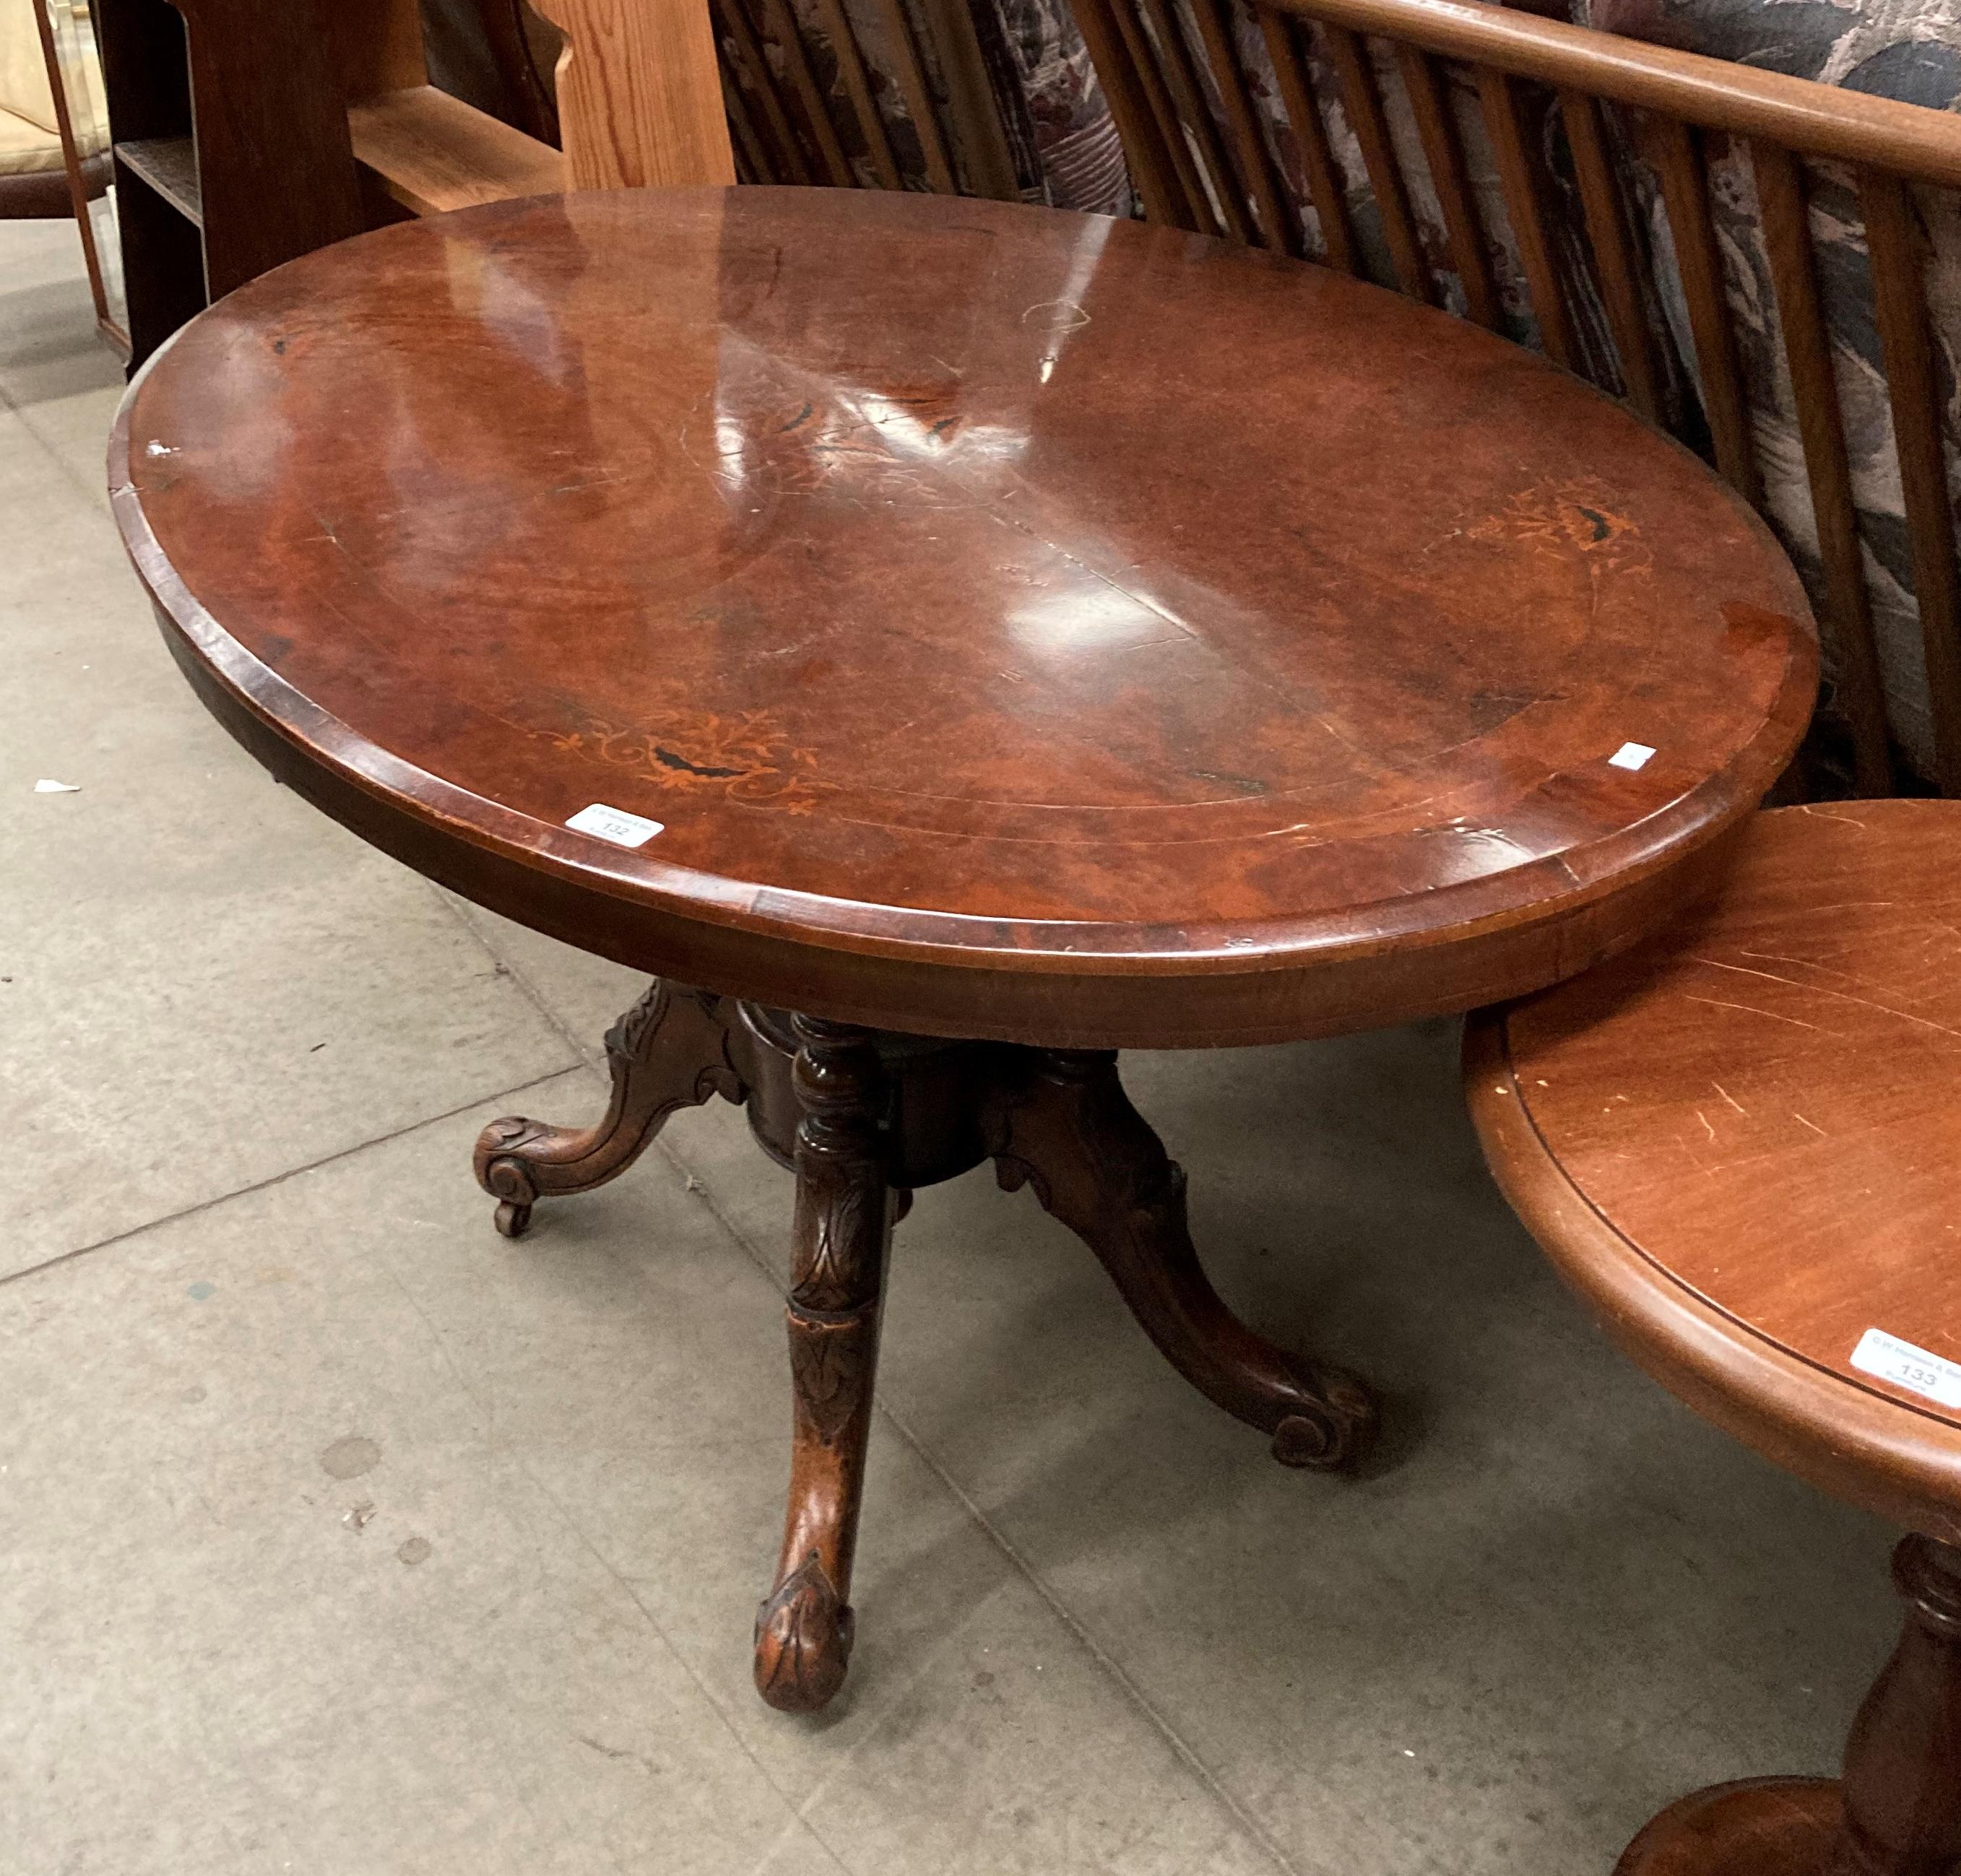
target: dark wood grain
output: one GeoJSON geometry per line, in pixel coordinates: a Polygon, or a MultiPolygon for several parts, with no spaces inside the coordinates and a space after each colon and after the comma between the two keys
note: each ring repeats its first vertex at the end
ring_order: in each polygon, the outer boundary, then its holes
{"type": "Polygon", "coordinates": [[[1323,270],[1127,223],[885,194],[748,189],[515,202],[379,231],[256,282],[197,323],[132,393],[116,428],[116,509],[180,660],[208,702],[269,766],[378,844],[515,918],[677,980],[888,1027],[1084,1047],[1244,1041],[1322,1033],[1487,1002],[1584,967],[1660,916],[1776,777],[1804,725],[1816,675],[1801,589],[1762,525],[1680,450],[1518,348],[1323,270]],[[633,852],[564,827],[595,801],[665,824],[633,852]],[[453,288],[461,252],[509,289],[480,298],[453,288]],[[1659,752],[1637,772],[1609,763],[1625,741],[1659,752]]]}

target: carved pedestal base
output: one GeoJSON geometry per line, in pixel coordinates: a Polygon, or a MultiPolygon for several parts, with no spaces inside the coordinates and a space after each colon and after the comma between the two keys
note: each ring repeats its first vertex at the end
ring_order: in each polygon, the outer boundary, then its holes
{"type": "Polygon", "coordinates": [[[1678,1801],[1651,1821],[1623,1853],[1615,1876],[1953,1876],[1961,1866],[1961,1551],[1924,1536],[1908,1536],[1894,1552],[1893,1576],[1907,1612],[1902,1638],[1853,1722],[1841,1780],[1763,1778],[1711,1788],[1678,1801]]]}
{"type": "Polygon", "coordinates": [[[1267,1343],[1231,1314],[1207,1279],[1186,1226],[1184,1175],[1123,1092],[1114,1052],[1058,1052],[894,1035],[761,1008],[658,983],[607,1037],[613,1092],[605,1118],[588,1130],[507,1119],[486,1128],[476,1149],[478,1180],[499,1201],[499,1229],[517,1236],[538,1199],[591,1189],[630,1166],[673,1111],[717,1095],[748,1105],[751,1127],[766,1151],[797,1173],[795,1252],[788,1317],[794,1404],[792,1476],[784,1541],[775,1581],[757,1616],[756,1684],[770,1704],[793,1711],[821,1708],[843,1684],[853,1632],[849,1598],[889,1238],[914,1190],[991,1160],[1005,1188],[1024,1186],[1095,1251],[1147,1334],[1182,1374],[1226,1411],[1266,1434],[1283,1464],[1330,1470],[1352,1460],[1373,1432],[1375,1406],[1358,1381],[1267,1343]]]}

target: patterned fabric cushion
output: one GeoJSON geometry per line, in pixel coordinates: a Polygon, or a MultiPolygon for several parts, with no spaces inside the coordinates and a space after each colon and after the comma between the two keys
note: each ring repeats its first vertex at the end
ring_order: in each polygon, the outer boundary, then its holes
{"type": "Polygon", "coordinates": [[[1025,199],[1061,208],[1127,217],[1135,202],[1116,127],[1067,0],[977,0],[973,13],[1025,199]]]}
{"type": "MultiPolygon", "coordinates": [[[[1932,774],[1933,735],[1911,556],[1861,215],[1851,175],[1838,164],[1807,164],[1820,293],[1832,346],[1889,716],[1894,736],[1914,769],[1932,774]]],[[[1961,0],[1582,0],[1597,28],[1943,110],[1961,109],[1961,0]]],[[[1835,669],[1811,499],[1749,164],[1742,148],[1711,139],[1708,155],[1714,211],[1770,519],[1806,580],[1825,625],[1827,675],[1835,669]]],[[[1928,270],[1951,495],[1961,499],[1961,396],[1957,396],[1956,361],[1961,351],[1961,201],[1951,192],[1924,190],[1915,195],[1930,251],[1928,270]]],[[[1692,361],[1685,304],[1672,266],[1657,270],[1679,354],[1692,361]]],[[[1637,158],[1636,180],[1660,248],[1667,245],[1657,177],[1637,158]]]]}
{"type": "MultiPolygon", "coordinates": [[[[1127,216],[1134,199],[1115,126],[1067,0],[973,0],[969,11],[1022,199],[1056,207],[1127,216]]],[[[929,186],[923,155],[905,104],[891,13],[865,0],[843,0],[843,8],[906,186],[923,190],[929,186]]],[[[876,181],[815,0],[790,0],[817,81],[827,88],[831,116],[863,183],[876,181]]],[[[942,69],[933,9],[926,9],[926,30],[911,34],[928,86],[939,100],[946,100],[951,88],[942,69]]],[[[937,115],[956,176],[971,187],[979,167],[964,146],[956,114],[942,109],[937,115]]],[[[766,53],[774,50],[764,34],[766,53]]]]}

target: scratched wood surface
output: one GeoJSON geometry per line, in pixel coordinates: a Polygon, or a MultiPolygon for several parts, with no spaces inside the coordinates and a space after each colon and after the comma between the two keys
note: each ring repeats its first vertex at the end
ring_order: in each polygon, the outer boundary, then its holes
{"type": "Polygon", "coordinates": [[[1961,1409],[1854,1367],[1852,1353],[1870,1328],[1961,1363],[1961,1212],[1954,1199],[1961,1153],[1961,806],[1889,799],[1785,809],[1758,816],[1717,897],[1666,934],[1591,973],[1484,1020],[1472,1042],[1466,1086],[1500,1179],[1556,1263],[1604,1308],[1618,1334],[1686,1398],[1808,1476],[1946,1539],[1961,1536],[1961,1409]]]}
{"type": "Polygon", "coordinates": [[[260,281],[196,323],[130,395],[118,432],[120,518],[193,681],[270,763],[382,844],[539,926],[684,980],[898,1028],[1086,1044],[1254,1041],[1468,1007],[1580,970],[1665,914],[1775,778],[1810,711],[1816,666],[1801,588],[1762,524],[1687,454],[1519,348],[1328,272],[1166,231],[995,203],[748,187],[515,202],[379,231],[260,281]],[[566,830],[567,817],[596,801],[663,823],[636,851],[566,830]]]}

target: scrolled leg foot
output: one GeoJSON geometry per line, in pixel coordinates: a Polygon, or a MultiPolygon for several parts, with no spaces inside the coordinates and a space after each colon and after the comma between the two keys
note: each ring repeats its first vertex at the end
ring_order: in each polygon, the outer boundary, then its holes
{"type": "Polygon", "coordinates": [[[1029,1184],[1045,1209],[1075,1231],[1102,1261],[1138,1321],[1177,1370],[1223,1409],[1271,1436],[1274,1457],[1288,1466],[1331,1470],[1349,1465],[1365,1450],[1378,1422],[1373,1397],[1353,1376],[1285,1351],[1255,1334],[1227,1310],[1206,1277],[1187,1227],[1185,1176],[1122,1090],[1114,1052],[1045,1052],[1028,1061],[990,1097],[986,1123],[999,1179],[1006,1190],[1029,1184]]]}
{"type": "Polygon", "coordinates": [[[607,1035],[606,1046],[613,1086],[607,1113],[597,1126],[569,1129],[516,1116],[500,1119],[485,1128],[477,1144],[474,1162],[479,1184],[499,1202],[496,1228],[509,1239],[524,1234],[538,1199],[591,1190],[630,1167],[676,1109],[705,1102],[716,1094],[739,1103],[747,1092],[734,1055],[730,1010],[718,996],[657,982],[607,1035]]]}
{"type": "Polygon", "coordinates": [[[870,1422],[885,1265],[898,1195],[888,1186],[878,1111],[884,1091],[878,1053],[865,1030],[798,1016],[795,1083],[802,1113],[796,1139],[797,1190],[792,1288],[786,1312],[793,1395],[793,1452],[784,1539],[774,1584],[759,1610],[755,1633],[754,1683],[766,1702],[785,1711],[812,1712],[827,1704],[843,1683],[854,1629],[849,1594],[870,1422]]]}
{"type": "Polygon", "coordinates": [[[814,1551],[760,1605],[755,1632],[755,1681],[765,1702],[782,1712],[807,1712],[821,1709],[840,1690],[846,1677],[853,1632],[853,1617],[814,1551]]]}

